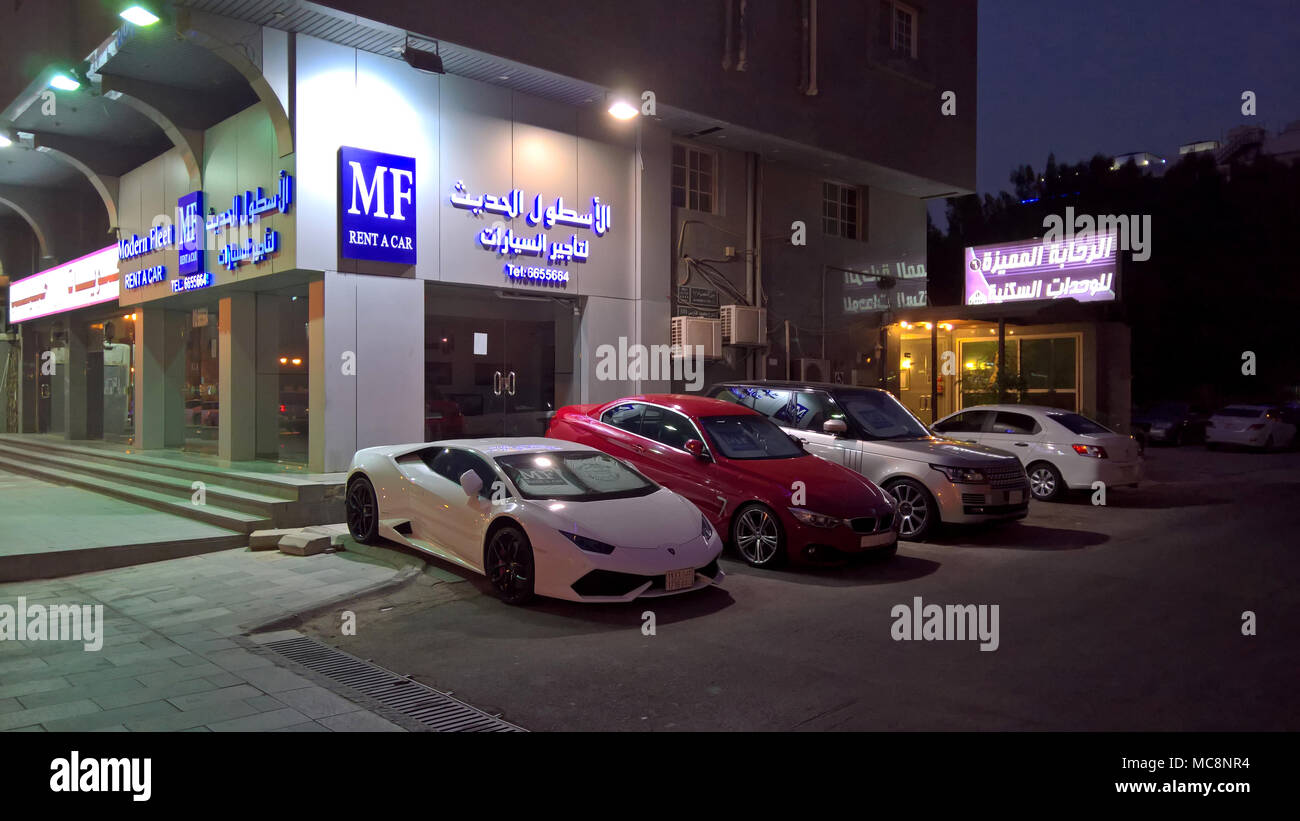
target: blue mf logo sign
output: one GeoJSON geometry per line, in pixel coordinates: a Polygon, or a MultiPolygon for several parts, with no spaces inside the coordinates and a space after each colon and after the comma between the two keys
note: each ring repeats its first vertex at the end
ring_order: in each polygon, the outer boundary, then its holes
{"type": "Polygon", "coordinates": [[[415,168],[414,158],[342,146],[339,150],[339,181],[340,249],[343,258],[407,264],[414,264],[417,258],[416,239],[417,234],[415,168]]]}

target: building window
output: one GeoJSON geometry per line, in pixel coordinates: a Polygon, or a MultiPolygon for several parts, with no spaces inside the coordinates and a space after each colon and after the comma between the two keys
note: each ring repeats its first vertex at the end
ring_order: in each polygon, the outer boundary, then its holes
{"type": "Polygon", "coordinates": [[[673,205],[707,213],[714,213],[717,196],[717,155],[711,151],[675,143],[673,147],[672,198],[673,205]]]}
{"type": "Polygon", "coordinates": [[[913,8],[900,2],[891,2],[889,11],[891,16],[891,46],[893,51],[913,59],[917,58],[917,11],[913,8]]]}
{"type": "Polygon", "coordinates": [[[865,199],[865,191],[856,187],[827,181],[823,183],[823,234],[851,239],[865,239],[863,227],[865,223],[860,205],[865,199]]]}

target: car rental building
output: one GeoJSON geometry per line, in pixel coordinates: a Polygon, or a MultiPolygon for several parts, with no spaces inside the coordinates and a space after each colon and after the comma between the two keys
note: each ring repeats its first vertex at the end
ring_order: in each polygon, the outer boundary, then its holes
{"type": "Polygon", "coordinates": [[[505,2],[300,2],[197,0],[141,5],[160,19],[152,24],[123,22],[106,3],[58,0],[19,8],[10,22],[53,59],[9,78],[0,90],[10,163],[0,174],[0,247],[22,373],[12,397],[22,431],[205,453],[231,463],[265,459],[316,472],[342,470],[360,446],[461,436],[541,434],[556,407],[646,391],[701,389],[717,379],[767,376],[877,383],[869,362],[894,311],[926,306],[926,198],[970,192],[974,185],[975,7],[961,0],[606,4],[556,0],[543,9],[505,2]],[[93,302],[37,297],[89,273],[84,258],[103,259],[116,260],[114,296],[93,302]]]}

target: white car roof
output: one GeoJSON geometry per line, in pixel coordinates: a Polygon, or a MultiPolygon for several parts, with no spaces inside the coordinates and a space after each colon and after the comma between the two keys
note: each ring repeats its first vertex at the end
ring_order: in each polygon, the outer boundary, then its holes
{"type": "Polygon", "coordinates": [[[595,448],[565,440],[540,437],[502,437],[492,438],[444,440],[427,443],[426,447],[454,447],[472,450],[489,457],[495,457],[530,453],[564,451],[595,451],[595,448]]]}
{"type": "Polygon", "coordinates": [[[1044,415],[1048,413],[1074,413],[1072,411],[1049,407],[1034,405],[1000,404],[988,404],[964,407],[950,415],[973,410],[998,411],[1044,415]]]}

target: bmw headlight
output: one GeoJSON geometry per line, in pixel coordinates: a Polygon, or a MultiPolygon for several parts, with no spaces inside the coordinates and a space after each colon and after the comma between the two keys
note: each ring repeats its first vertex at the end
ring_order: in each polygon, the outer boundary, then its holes
{"type": "Polygon", "coordinates": [[[701,516],[701,535],[706,542],[711,541],[715,532],[705,516],[701,516]]]}
{"type": "Polygon", "coordinates": [[[842,519],[817,513],[801,508],[790,507],[789,510],[796,519],[802,523],[812,526],[824,528],[832,528],[836,527],[842,523],[842,519]]]}
{"type": "Polygon", "coordinates": [[[576,534],[561,531],[561,533],[581,549],[588,552],[603,554],[607,555],[612,553],[615,548],[614,546],[594,539],[576,534]]]}
{"type": "Polygon", "coordinates": [[[984,472],[978,469],[971,468],[931,464],[930,467],[939,471],[945,475],[949,481],[958,484],[964,483],[969,484],[980,484],[988,481],[984,472]]]}

